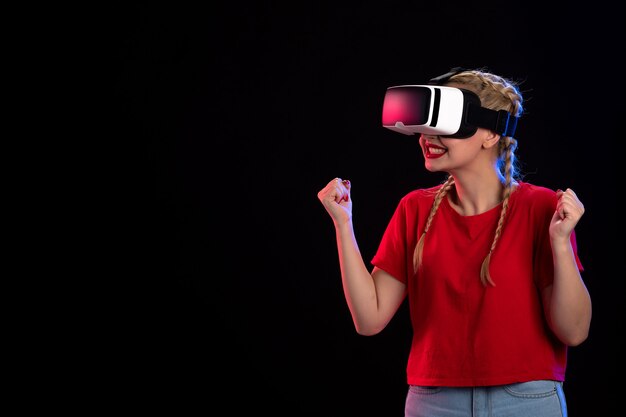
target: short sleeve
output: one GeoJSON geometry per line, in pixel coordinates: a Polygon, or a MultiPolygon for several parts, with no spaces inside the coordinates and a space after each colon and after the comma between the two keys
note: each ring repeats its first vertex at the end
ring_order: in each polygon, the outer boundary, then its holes
{"type": "Polygon", "coordinates": [[[384,232],[376,253],[372,259],[371,264],[385,271],[398,280],[407,284],[407,257],[408,253],[407,236],[407,222],[406,199],[402,199],[396,208],[384,232]]]}
{"type": "MultiPolygon", "coordinates": [[[[550,242],[549,230],[550,224],[556,205],[556,195],[554,194],[551,199],[543,199],[542,204],[536,208],[536,214],[534,220],[536,222],[537,228],[535,239],[534,266],[534,274],[538,285],[540,289],[552,284],[554,276],[554,268],[552,250],[550,242]]],[[[570,239],[576,263],[580,272],[584,270],[582,263],[579,258],[577,240],[575,231],[571,232],[570,239]]]]}

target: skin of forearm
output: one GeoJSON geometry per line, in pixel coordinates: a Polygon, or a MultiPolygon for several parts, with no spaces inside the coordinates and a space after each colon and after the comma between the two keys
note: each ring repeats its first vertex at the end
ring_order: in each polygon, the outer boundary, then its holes
{"type": "Polygon", "coordinates": [[[553,241],[552,245],[554,269],[554,279],[550,304],[550,316],[551,328],[560,340],[569,345],[574,346],[583,342],[588,337],[591,319],[591,299],[586,287],[583,282],[575,259],[573,250],[569,241],[553,241]]]}
{"type": "Polygon", "coordinates": [[[352,224],[351,222],[336,226],[336,236],[342,282],[344,293],[357,333],[365,335],[377,334],[380,330],[377,321],[378,312],[376,288],[374,281],[364,262],[357,243],[352,224]]]}

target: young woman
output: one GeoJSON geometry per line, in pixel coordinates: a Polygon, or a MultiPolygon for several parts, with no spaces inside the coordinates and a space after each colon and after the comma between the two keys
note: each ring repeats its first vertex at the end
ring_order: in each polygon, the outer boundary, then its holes
{"type": "MultiPolygon", "coordinates": [[[[510,416],[563,417],[567,412],[563,389],[568,347],[582,343],[588,336],[592,310],[590,296],[581,277],[582,266],[578,258],[574,229],[585,210],[573,189],[555,191],[522,181],[516,168],[515,151],[517,143],[514,138],[484,127],[478,127],[471,136],[462,138],[422,133],[419,138],[427,170],[448,173],[447,181],[435,186],[411,191],[401,199],[388,225],[369,269],[362,258],[354,233],[350,181],[335,178],[319,191],[318,197],[334,222],[343,288],[356,330],[360,335],[374,335],[382,331],[392,318],[404,299],[408,297],[413,333],[407,368],[408,389],[405,408],[406,417],[510,416]]],[[[482,70],[459,70],[438,78],[439,85],[471,91],[479,97],[481,108],[503,110],[513,117],[521,117],[523,98],[515,82],[482,70]]]]}

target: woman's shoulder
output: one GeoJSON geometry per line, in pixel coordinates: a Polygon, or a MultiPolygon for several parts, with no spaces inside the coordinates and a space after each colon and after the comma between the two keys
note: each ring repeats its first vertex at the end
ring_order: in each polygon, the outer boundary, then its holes
{"type": "Polygon", "coordinates": [[[523,181],[518,181],[518,190],[523,191],[521,192],[529,195],[536,196],[555,196],[556,191],[551,189],[547,187],[523,181]]]}
{"type": "Polygon", "coordinates": [[[412,190],[407,193],[401,198],[400,203],[401,204],[409,207],[413,207],[425,205],[430,206],[434,200],[434,198],[437,193],[442,186],[442,184],[432,187],[424,188],[420,188],[412,190]]]}
{"type": "Polygon", "coordinates": [[[410,191],[404,195],[403,200],[413,201],[418,200],[430,200],[432,201],[439,190],[443,186],[440,184],[432,187],[415,189],[410,191]]]}
{"type": "Polygon", "coordinates": [[[556,199],[556,191],[544,186],[521,181],[519,180],[516,194],[518,199],[528,202],[530,204],[544,204],[553,205],[556,199]]]}

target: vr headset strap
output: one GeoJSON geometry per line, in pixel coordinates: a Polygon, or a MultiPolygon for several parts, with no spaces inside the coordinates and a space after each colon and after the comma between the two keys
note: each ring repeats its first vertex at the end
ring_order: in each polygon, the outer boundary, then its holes
{"type": "Polygon", "coordinates": [[[512,137],[514,135],[519,117],[513,116],[505,110],[501,110],[497,111],[489,109],[470,103],[467,110],[467,122],[472,125],[492,130],[501,135],[501,136],[512,137]]]}
{"type": "MultiPolygon", "coordinates": [[[[519,117],[513,116],[509,113],[503,110],[496,111],[482,107],[473,103],[469,103],[467,111],[467,122],[471,125],[486,128],[494,131],[502,136],[512,137],[514,135],[519,117]]],[[[428,80],[430,85],[443,85],[453,76],[468,69],[461,67],[453,67],[446,73],[428,80]]]]}

